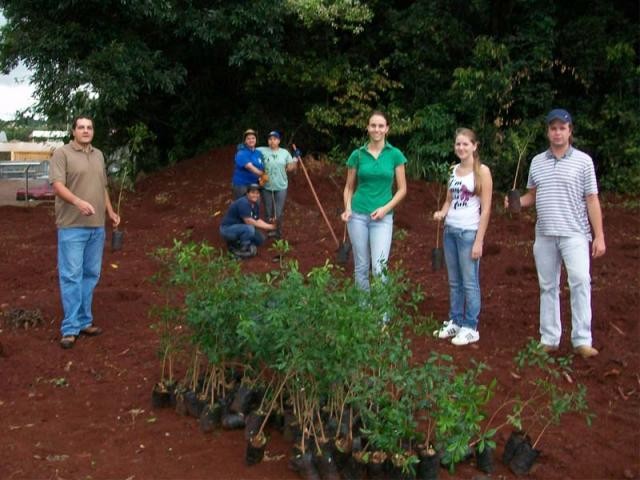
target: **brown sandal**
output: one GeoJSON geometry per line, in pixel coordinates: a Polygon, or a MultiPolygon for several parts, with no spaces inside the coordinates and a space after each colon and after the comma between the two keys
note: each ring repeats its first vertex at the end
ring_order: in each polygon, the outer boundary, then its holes
{"type": "Polygon", "coordinates": [[[79,332],[81,335],[90,336],[96,336],[101,334],[102,333],[102,329],[97,326],[93,325],[84,329],[79,332]]]}
{"type": "Polygon", "coordinates": [[[73,348],[74,345],[76,340],[76,337],[72,335],[68,335],[70,336],[63,336],[60,341],[60,346],[64,349],[69,349],[73,348]]]}

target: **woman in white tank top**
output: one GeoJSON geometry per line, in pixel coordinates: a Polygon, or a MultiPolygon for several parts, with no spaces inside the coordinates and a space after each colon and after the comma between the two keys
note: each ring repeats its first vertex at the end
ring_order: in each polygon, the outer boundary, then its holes
{"type": "Polygon", "coordinates": [[[433,214],[435,220],[445,220],[444,246],[450,292],[450,304],[449,319],[433,334],[439,338],[452,338],[451,342],[455,345],[466,345],[479,340],[478,321],[481,304],[481,295],[479,281],[479,264],[483,249],[483,241],[488,225],[491,207],[492,189],[492,181],[490,169],[481,163],[477,149],[478,145],[475,133],[471,129],[461,128],[456,131],[455,140],[455,153],[461,162],[454,166],[449,180],[447,197],[441,209],[433,214]]]}

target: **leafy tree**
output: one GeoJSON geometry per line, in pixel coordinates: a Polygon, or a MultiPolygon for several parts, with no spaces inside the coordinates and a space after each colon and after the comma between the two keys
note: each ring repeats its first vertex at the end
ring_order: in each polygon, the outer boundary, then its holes
{"type": "Polygon", "coordinates": [[[0,130],[5,132],[8,141],[16,140],[25,141],[30,141],[30,134],[35,130],[61,130],[65,128],[58,125],[53,125],[50,123],[43,119],[37,119],[25,112],[16,116],[15,119],[7,121],[0,120],[0,130]]]}
{"type": "Polygon", "coordinates": [[[21,60],[31,69],[39,101],[37,112],[64,124],[77,112],[89,112],[97,118],[97,143],[106,148],[129,144],[131,128],[140,124],[155,136],[157,153],[145,168],[185,158],[200,149],[240,141],[240,132],[250,126],[262,133],[275,128],[285,131],[285,141],[332,153],[342,163],[349,149],[362,142],[366,114],[373,108],[384,108],[391,116],[393,143],[405,150],[418,176],[427,162],[439,162],[446,155],[446,141],[458,125],[475,128],[482,143],[482,157],[494,170],[495,187],[505,189],[511,184],[512,171],[501,164],[511,153],[510,132],[537,124],[540,131],[531,145],[531,154],[546,147],[542,117],[551,108],[564,105],[576,117],[575,143],[594,156],[603,187],[633,190],[639,183],[637,154],[640,117],[635,101],[639,89],[637,3],[620,0],[561,0],[551,3],[540,0],[433,0],[403,1],[313,0],[199,1],[195,0],[87,1],[80,10],[74,1],[0,0],[0,8],[7,19],[0,36],[0,69],[7,71],[21,60]]]}

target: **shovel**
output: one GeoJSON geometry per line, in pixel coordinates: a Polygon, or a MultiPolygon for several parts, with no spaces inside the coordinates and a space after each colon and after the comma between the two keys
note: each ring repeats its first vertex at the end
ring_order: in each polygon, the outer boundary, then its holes
{"type": "MultiPolygon", "coordinates": [[[[436,271],[441,270],[444,256],[444,252],[443,248],[439,246],[440,232],[440,224],[441,220],[438,220],[436,234],[436,247],[432,249],[431,256],[432,271],[436,271]]],[[[443,184],[439,183],[438,192],[437,205],[440,205],[443,191],[443,184]]]]}
{"type": "Polygon", "coordinates": [[[442,247],[439,247],[440,227],[440,220],[438,220],[437,231],[436,247],[432,249],[431,261],[432,263],[432,270],[437,271],[442,268],[442,264],[444,252],[442,247]]]}
{"type": "Polygon", "coordinates": [[[337,263],[341,264],[345,264],[348,262],[351,249],[351,244],[347,237],[347,225],[345,222],[344,228],[343,239],[337,251],[337,263]]]}
{"type": "MultiPolygon", "coordinates": [[[[306,179],[309,184],[310,188],[318,207],[327,226],[336,245],[336,248],[340,248],[340,243],[337,237],[331,224],[328,219],[315,190],[307,170],[299,154],[296,157],[298,162],[301,166],[306,179]]],[[[297,150],[296,145],[292,144],[293,151],[297,150]]]]}

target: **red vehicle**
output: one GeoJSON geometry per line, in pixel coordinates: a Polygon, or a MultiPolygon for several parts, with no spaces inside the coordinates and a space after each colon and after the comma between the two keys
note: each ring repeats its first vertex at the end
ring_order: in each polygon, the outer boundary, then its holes
{"type": "Polygon", "coordinates": [[[16,201],[24,201],[25,199],[38,200],[55,200],[55,193],[51,184],[46,181],[44,182],[39,182],[29,183],[28,188],[28,197],[27,194],[27,187],[21,187],[16,190],[16,201]]]}

